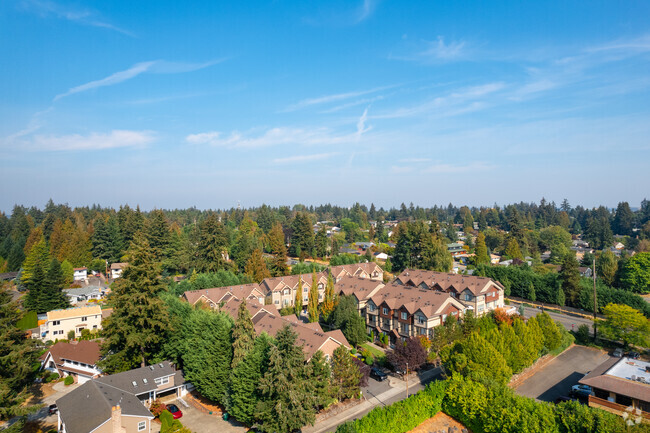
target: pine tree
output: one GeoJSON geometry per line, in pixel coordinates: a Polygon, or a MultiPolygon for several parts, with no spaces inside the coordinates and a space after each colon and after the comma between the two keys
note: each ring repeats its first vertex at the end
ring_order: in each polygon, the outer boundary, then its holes
{"type": "Polygon", "coordinates": [[[42,293],[42,306],[44,311],[51,311],[57,309],[62,309],[70,307],[69,301],[66,295],[61,290],[67,285],[66,278],[64,274],[60,263],[56,259],[52,259],[47,273],[44,287],[42,293]]]}
{"type": "Polygon", "coordinates": [[[280,223],[276,222],[272,227],[268,236],[269,250],[274,256],[271,266],[271,274],[274,276],[283,276],[288,274],[289,270],[287,264],[287,250],[284,237],[284,233],[280,223]]]}
{"type": "Polygon", "coordinates": [[[562,262],[562,266],[559,274],[559,278],[561,282],[561,287],[568,301],[569,305],[576,306],[580,292],[580,276],[578,267],[578,263],[575,258],[574,253],[572,252],[566,254],[562,262]]]}
{"type": "Polygon", "coordinates": [[[523,256],[520,249],[519,244],[515,238],[511,236],[506,247],[505,254],[505,255],[510,257],[512,259],[518,259],[522,260],[523,256]]]}
{"type": "Polygon", "coordinates": [[[303,297],[304,297],[303,292],[303,285],[302,276],[299,276],[298,284],[297,287],[294,299],[294,309],[296,316],[300,316],[301,312],[303,309],[304,302],[303,297]]]}
{"type": "Polygon", "coordinates": [[[216,214],[211,214],[200,226],[200,234],[196,267],[199,272],[215,272],[226,267],[225,255],[227,255],[228,237],[224,226],[217,218],[216,214]]]}
{"type": "Polygon", "coordinates": [[[227,408],[229,413],[237,420],[247,425],[252,425],[255,419],[256,407],[260,399],[260,394],[258,388],[259,383],[265,371],[268,360],[268,351],[271,344],[271,340],[267,334],[263,333],[255,339],[253,347],[237,365],[233,368],[230,382],[231,386],[227,408]]]}
{"type": "Polygon", "coordinates": [[[271,275],[264,259],[262,256],[262,253],[260,249],[253,250],[253,252],[246,265],[245,269],[245,273],[251,277],[254,282],[260,283],[263,279],[271,277],[271,275]]]}
{"type": "Polygon", "coordinates": [[[137,234],[132,243],[128,256],[129,265],[124,271],[114,290],[113,301],[114,310],[104,326],[105,341],[102,350],[107,357],[104,361],[104,371],[111,373],[126,370],[145,365],[157,356],[170,331],[169,318],[164,302],[157,296],[164,290],[164,285],[159,278],[160,268],[155,251],[150,246],[143,234],[137,234]]]}
{"type": "Polygon", "coordinates": [[[308,318],[310,322],[317,322],[319,318],[318,309],[319,298],[318,287],[318,282],[315,270],[312,273],[312,281],[308,297],[308,318]]]}
{"type": "Polygon", "coordinates": [[[42,263],[38,263],[32,268],[31,277],[25,285],[28,290],[28,292],[24,300],[24,306],[29,311],[35,311],[40,314],[48,311],[45,302],[46,276],[42,263]]]}
{"type": "Polygon", "coordinates": [[[476,265],[483,264],[490,264],[490,257],[488,254],[487,247],[485,243],[485,236],[483,232],[480,232],[477,237],[475,252],[476,255],[475,260],[476,265]]]}
{"type": "Polygon", "coordinates": [[[320,408],[324,407],[332,400],[331,373],[330,364],[325,358],[322,352],[319,350],[310,358],[308,365],[308,380],[312,385],[316,408],[320,408]]]}
{"type": "Polygon", "coordinates": [[[297,213],[292,224],[293,233],[291,239],[291,253],[295,256],[300,256],[300,251],[309,255],[314,247],[314,235],[311,221],[307,213],[298,212],[297,213]]]}
{"type": "Polygon", "coordinates": [[[325,258],[327,254],[327,246],[328,242],[327,237],[325,226],[321,226],[319,230],[315,236],[315,248],[317,257],[325,258]]]}
{"type": "Polygon", "coordinates": [[[28,288],[31,284],[31,280],[36,269],[39,268],[44,272],[45,267],[49,265],[50,259],[46,243],[42,236],[39,242],[38,242],[32,247],[23,264],[23,270],[21,276],[21,283],[28,288]]]}
{"type": "Polygon", "coordinates": [[[232,336],[233,342],[233,353],[232,368],[235,368],[253,348],[255,337],[255,332],[250,313],[246,306],[246,302],[244,299],[239,306],[237,319],[233,328],[232,336]]]}
{"type": "Polygon", "coordinates": [[[566,301],[566,298],[564,292],[560,287],[558,290],[556,301],[559,306],[564,306],[566,301]]]}
{"type": "Polygon", "coordinates": [[[332,371],[332,383],[334,395],[340,401],[358,396],[360,391],[359,383],[361,376],[359,369],[353,361],[350,353],[347,348],[341,345],[333,352],[332,371]]]}
{"type": "Polygon", "coordinates": [[[16,301],[12,301],[12,296],[6,288],[0,286],[0,419],[5,420],[18,415],[24,415],[37,409],[39,406],[30,406],[24,405],[24,401],[29,397],[28,387],[32,384],[35,372],[34,365],[37,361],[39,351],[36,346],[36,340],[27,339],[24,332],[15,325],[22,318],[22,313],[16,301]]]}
{"type": "Polygon", "coordinates": [[[334,282],[331,273],[329,273],[328,276],[324,299],[320,307],[320,313],[322,316],[324,321],[327,322],[329,318],[335,307],[335,303],[334,282]]]}
{"type": "Polygon", "coordinates": [[[307,378],[302,347],[296,345],[297,334],[286,324],[276,335],[274,344],[270,347],[268,369],[261,380],[259,387],[261,398],[256,410],[257,414],[257,423],[254,425],[264,433],[290,432],[309,424],[313,425],[315,418],[315,400],[307,378]]]}
{"type": "Polygon", "coordinates": [[[161,263],[167,258],[169,251],[168,251],[171,241],[171,234],[169,224],[162,210],[152,210],[145,225],[146,238],[152,253],[155,262],[161,263]]]}
{"type": "Polygon", "coordinates": [[[561,344],[561,334],[556,323],[553,320],[547,313],[540,313],[535,317],[542,334],[544,341],[543,349],[545,353],[555,350],[561,344]]]}

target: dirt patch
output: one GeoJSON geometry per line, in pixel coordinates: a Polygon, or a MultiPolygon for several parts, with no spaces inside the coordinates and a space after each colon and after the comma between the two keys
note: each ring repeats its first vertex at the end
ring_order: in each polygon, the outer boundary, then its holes
{"type": "Polygon", "coordinates": [[[427,420],[414,429],[407,433],[449,433],[447,432],[463,433],[467,432],[471,433],[471,431],[462,424],[453,418],[442,412],[440,412],[433,417],[427,420]]]}

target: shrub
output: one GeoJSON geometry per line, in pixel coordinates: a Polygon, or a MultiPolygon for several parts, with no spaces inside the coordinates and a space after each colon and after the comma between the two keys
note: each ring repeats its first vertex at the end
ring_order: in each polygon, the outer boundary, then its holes
{"type": "Polygon", "coordinates": [[[51,373],[45,378],[45,382],[48,383],[49,383],[55,380],[59,379],[59,374],[57,373],[51,373]]]}
{"type": "Polygon", "coordinates": [[[152,404],[150,408],[151,413],[155,416],[153,417],[158,417],[160,416],[162,412],[166,410],[166,405],[163,403],[158,399],[156,399],[152,404]]]}
{"type": "Polygon", "coordinates": [[[73,384],[74,383],[74,379],[73,376],[69,375],[65,377],[64,381],[64,385],[68,386],[73,384]]]}
{"type": "Polygon", "coordinates": [[[588,325],[584,324],[583,324],[581,325],[580,325],[576,333],[576,338],[579,343],[583,344],[589,341],[590,337],[590,333],[588,325]]]}

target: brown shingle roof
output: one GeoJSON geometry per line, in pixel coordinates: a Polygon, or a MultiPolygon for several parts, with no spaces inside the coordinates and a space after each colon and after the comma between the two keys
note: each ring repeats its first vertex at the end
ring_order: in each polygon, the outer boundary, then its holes
{"type": "Polygon", "coordinates": [[[368,275],[372,275],[373,272],[376,271],[383,275],[383,270],[374,262],[369,262],[365,263],[360,263],[334,266],[330,268],[332,275],[338,278],[344,274],[354,276],[358,274],[360,270],[365,271],[368,275]]]}
{"type": "Polygon", "coordinates": [[[100,360],[100,344],[96,341],[83,340],[76,342],[58,342],[51,346],[48,351],[40,358],[44,359],[47,357],[47,353],[51,353],[55,363],[60,364],[62,359],[81,362],[90,365],[94,365],[100,360]]]}
{"type": "Polygon", "coordinates": [[[346,275],[338,280],[334,285],[336,293],[343,293],[346,295],[355,295],[358,300],[366,299],[373,295],[380,288],[384,286],[383,282],[374,280],[346,275]]]}
{"type": "Polygon", "coordinates": [[[441,314],[442,308],[445,304],[450,303],[457,306],[462,311],[465,307],[449,293],[409,286],[404,286],[396,284],[389,284],[382,288],[370,298],[376,306],[380,306],[384,302],[393,310],[400,309],[403,305],[409,313],[412,314],[419,310],[429,318],[441,314]]]}
{"type": "Polygon", "coordinates": [[[644,376],[650,379],[650,373],[648,373],[640,366],[650,365],[647,363],[631,360],[627,358],[618,358],[612,357],[594,369],[579,381],[580,384],[584,384],[596,388],[648,402],[650,402],[650,384],[642,383],[631,379],[631,376],[627,377],[618,377],[608,373],[612,370],[620,363],[633,363],[635,366],[639,366],[638,371],[638,376],[644,376]]]}
{"type": "Polygon", "coordinates": [[[256,283],[249,284],[215,288],[186,291],[183,296],[190,304],[194,304],[200,300],[203,295],[209,300],[216,304],[217,304],[228,299],[228,295],[233,296],[239,299],[246,299],[264,297],[264,292],[260,290],[260,286],[256,283]]]}
{"type": "Polygon", "coordinates": [[[502,288],[500,284],[486,277],[472,276],[413,269],[405,269],[396,279],[406,285],[409,281],[416,287],[423,283],[430,289],[434,289],[437,286],[446,291],[455,290],[458,294],[467,289],[475,296],[479,295],[487,291],[491,285],[495,285],[502,290],[502,288]]]}
{"type": "Polygon", "coordinates": [[[116,270],[123,269],[129,264],[127,263],[112,263],[110,267],[111,270],[116,270]]]}
{"type": "MultiPolygon", "coordinates": [[[[305,287],[311,287],[312,279],[313,277],[311,273],[306,273],[306,274],[282,276],[282,277],[265,278],[260,285],[260,289],[266,293],[279,291],[286,287],[289,287],[293,289],[297,287],[299,279],[302,278],[304,288],[305,287]]],[[[324,272],[315,274],[319,283],[326,284],[327,276],[324,272]]]]}

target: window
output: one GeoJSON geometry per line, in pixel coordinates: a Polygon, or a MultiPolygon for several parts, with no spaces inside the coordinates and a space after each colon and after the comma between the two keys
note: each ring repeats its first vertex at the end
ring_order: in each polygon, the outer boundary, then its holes
{"type": "Polygon", "coordinates": [[[306,287],[304,287],[303,290],[304,293],[306,293],[310,290],[306,287]]]}
{"type": "Polygon", "coordinates": [[[81,319],[82,322],[86,322],[88,318],[87,316],[83,316],[81,319]]]}
{"type": "Polygon", "coordinates": [[[140,421],[138,424],[138,431],[142,431],[146,429],[146,421],[140,421]]]}
{"type": "Polygon", "coordinates": [[[97,325],[93,325],[93,329],[97,329],[97,325]]]}
{"type": "Polygon", "coordinates": [[[51,325],[56,326],[60,325],[60,320],[56,320],[51,323],[53,324],[51,325]]]}
{"type": "Polygon", "coordinates": [[[382,312],[384,315],[388,315],[389,313],[388,314],[388,309],[387,307],[383,307],[382,312]]]}
{"type": "Polygon", "coordinates": [[[279,304],[279,300],[275,300],[274,302],[275,304],[279,304]]]}
{"type": "Polygon", "coordinates": [[[289,289],[285,289],[283,292],[284,295],[289,295],[290,293],[289,289]]]}
{"type": "Polygon", "coordinates": [[[447,314],[443,314],[442,317],[442,321],[444,322],[446,320],[447,314]]]}
{"type": "Polygon", "coordinates": [[[323,284],[321,283],[318,284],[318,289],[321,290],[323,289],[323,284]]]}
{"type": "Polygon", "coordinates": [[[472,299],[472,295],[468,293],[467,292],[464,296],[464,300],[467,301],[471,301],[472,299]]]}
{"type": "Polygon", "coordinates": [[[418,324],[422,325],[426,324],[426,318],[418,314],[417,319],[418,324]]]}
{"type": "Polygon", "coordinates": [[[155,384],[159,386],[162,385],[168,384],[169,382],[169,377],[163,377],[161,378],[156,378],[155,380],[155,384]]]}
{"type": "Polygon", "coordinates": [[[372,312],[376,311],[377,308],[376,307],[374,304],[368,304],[368,308],[370,312],[372,312]]]}
{"type": "Polygon", "coordinates": [[[481,312],[485,311],[484,310],[484,306],[482,305],[481,305],[478,307],[478,311],[481,312]]]}
{"type": "Polygon", "coordinates": [[[407,314],[406,312],[402,312],[401,315],[401,319],[403,320],[407,320],[408,315],[407,314]]]}

